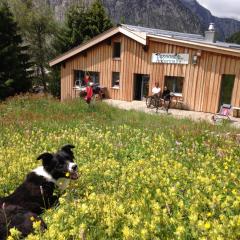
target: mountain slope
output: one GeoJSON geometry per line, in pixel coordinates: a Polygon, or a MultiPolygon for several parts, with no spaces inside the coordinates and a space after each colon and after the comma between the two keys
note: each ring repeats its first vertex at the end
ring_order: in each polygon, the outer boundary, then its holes
{"type": "Polygon", "coordinates": [[[155,28],[177,31],[184,32],[198,33],[201,32],[201,24],[198,18],[187,8],[178,0],[119,0],[115,1],[109,0],[103,0],[104,5],[109,13],[112,19],[116,22],[121,22],[121,19],[124,19],[124,22],[128,24],[138,25],[155,28]]]}
{"type": "Polygon", "coordinates": [[[240,21],[228,18],[221,18],[213,16],[210,11],[202,6],[195,0],[180,0],[185,6],[191,10],[193,14],[199,18],[204,29],[207,29],[210,22],[216,23],[215,24],[216,30],[218,34],[218,38],[222,40],[226,39],[234,33],[240,31],[240,21]]]}
{"type": "MultiPolygon", "coordinates": [[[[200,33],[202,29],[201,24],[198,18],[186,7],[178,0],[102,0],[103,4],[114,23],[124,22],[124,23],[149,27],[164,29],[183,32],[200,33]]],[[[69,5],[73,3],[80,3],[82,2],[86,5],[92,4],[93,0],[48,0],[49,4],[53,7],[56,14],[57,19],[63,20],[65,12],[69,5]]]]}
{"type": "MultiPolygon", "coordinates": [[[[210,11],[203,7],[195,0],[102,0],[103,4],[114,23],[122,22],[127,24],[138,25],[149,27],[189,33],[202,33],[207,30],[210,22],[214,22],[217,30],[219,39],[223,40],[231,35],[235,32],[240,31],[240,21],[234,20],[235,19],[220,18],[213,16],[210,11]]],[[[92,4],[93,0],[48,0],[49,4],[53,7],[56,14],[57,19],[63,20],[66,9],[73,3],[83,3],[86,5],[92,4]]]]}

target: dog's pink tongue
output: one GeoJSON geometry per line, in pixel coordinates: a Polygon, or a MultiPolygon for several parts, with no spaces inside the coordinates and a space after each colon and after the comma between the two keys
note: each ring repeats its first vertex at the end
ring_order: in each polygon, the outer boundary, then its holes
{"type": "Polygon", "coordinates": [[[77,172],[71,172],[70,175],[70,179],[74,180],[78,179],[79,176],[77,172]]]}

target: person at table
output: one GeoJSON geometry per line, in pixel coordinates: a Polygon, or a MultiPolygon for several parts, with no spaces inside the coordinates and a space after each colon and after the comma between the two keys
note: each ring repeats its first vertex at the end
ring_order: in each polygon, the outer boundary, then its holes
{"type": "Polygon", "coordinates": [[[171,98],[170,91],[167,87],[168,86],[165,86],[162,94],[162,98],[164,101],[164,106],[167,112],[168,112],[169,106],[170,106],[170,102],[171,98]]]}
{"type": "Polygon", "coordinates": [[[155,96],[160,96],[161,88],[159,87],[159,83],[156,82],[154,87],[152,89],[152,95],[155,96]]]}

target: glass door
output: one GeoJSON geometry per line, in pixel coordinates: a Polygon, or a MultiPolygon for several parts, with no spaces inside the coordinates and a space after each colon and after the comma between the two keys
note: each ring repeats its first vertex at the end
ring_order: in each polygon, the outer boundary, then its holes
{"type": "Polygon", "coordinates": [[[145,96],[148,96],[149,88],[149,75],[142,75],[142,79],[141,90],[141,100],[143,100],[147,97],[145,96]]]}
{"type": "Polygon", "coordinates": [[[149,75],[143,74],[134,74],[134,80],[133,95],[133,99],[136,100],[140,100],[138,101],[144,100],[144,98],[148,95],[149,87],[149,75]]]}
{"type": "Polygon", "coordinates": [[[223,74],[222,76],[221,85],[220,96],[219,105],[219,109],[222,104],[231,104],[232,94],[235,79],[235,75],[231,75],[223,74]]]}

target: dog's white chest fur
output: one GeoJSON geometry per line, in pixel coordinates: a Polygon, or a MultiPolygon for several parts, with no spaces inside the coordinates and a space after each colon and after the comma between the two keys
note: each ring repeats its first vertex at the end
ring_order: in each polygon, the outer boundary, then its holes
{"type": "Polygon", "coordinates": [[[61,178],[57,180],[56,180],[45,170],[43,166],[40,166],[33,170],[34,174],[35,173],[39,176],[40,176],[44,177],[47,181],[52,182],[58,186],[60,190],[64,190],[68,187],[70,180],[71,179],[61,178]]]}
{"type": "Polygon", "coordinates": [[[45,170],[43,166],[40,166],[33,170],[34,173],[36,173],[36,175],[44,177],[47,181],[52,182],[55,184],[56,184],[56,180],[45,170]]]}

